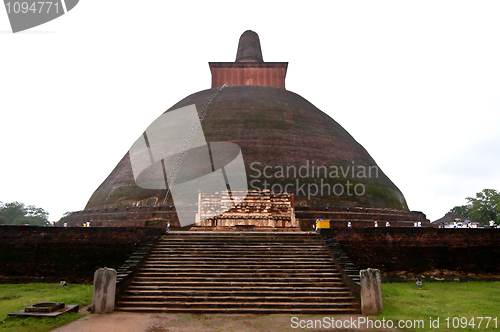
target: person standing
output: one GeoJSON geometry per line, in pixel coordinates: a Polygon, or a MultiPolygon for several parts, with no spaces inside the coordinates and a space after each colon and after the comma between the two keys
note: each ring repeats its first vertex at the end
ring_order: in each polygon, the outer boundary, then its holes
{"type": "Polygon", "coordinates": [[[315,226],[315,230],[317,233],[318,229],[318,222],[324,220],[320,218],[319,217],[316,221],[315,226]]]}
{"type": "Polygon", "coordinates": [[[170,225],[170,221],[167,221],[166,228],[166,233],[169,233],[170,225]]]}

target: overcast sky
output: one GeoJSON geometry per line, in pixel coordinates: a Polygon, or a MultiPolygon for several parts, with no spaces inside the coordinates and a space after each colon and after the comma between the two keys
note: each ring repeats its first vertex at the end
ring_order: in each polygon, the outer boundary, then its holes
{"type": "Polygon", "coordinates": [[[0,202],[17,201],[44,208],[50,213],[50,220],[58,220],[64,212],[82,210],[95,189],[101,184],[147,126],[169,107],[189,94],[209,88],[212,83],[208,61],[234,61],[239,37],[248,28],[260,35],[264,61],[289,61],[286,88],[304,97],[343,126],[369,153],[404,194],[410,209],[424,212],[431,221],[440,218],[454,206],[465,204],[466,198],[485,188],[500,189],[500,1],[326,1],[322,2],[258,1],[175,2],[155,0],[143,1],[116,0],[96,1],[82,0],[73,10],[58,19],[21,33],[12,34],[6,12],[0,7],[0,107],[1,117],[0,202]]]}

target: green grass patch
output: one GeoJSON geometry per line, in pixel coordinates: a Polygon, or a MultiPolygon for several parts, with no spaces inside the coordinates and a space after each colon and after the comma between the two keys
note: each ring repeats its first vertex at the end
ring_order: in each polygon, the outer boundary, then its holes
{"type": "Polygon", "coordinates": [[[382,284],[384,312],[378,314],[376,319],[392,320],[396,325],[398,321],[424,321],[424,328],[405,329],[411,331],[500,331],[500,282],[431,283],[425,283],[420,291],[414,283],[392,283],[382,284]],[[433,328],[429,325],[431,320],[435,322],[439,318],[439,328],[433,328]],[[480,328],[478,325],[481,319],[477,317],[491,317],[488,328],[486,328],[487,318],[482,319],[480,328]]]}
{"type": "Polygon", "coordinates": [[[82,317],[82,314],[76,313],[64,314],[56,318],[36,318],[32,317],[26,318],[14,317],[6,316],[11,312],[19,311],[30,305],[40,302],[63,302],[67,304],[77,304],[81,307],[90,304],[92,300],[92,285],[85,285],[69,284],[66,288],[57,284],[49,284],[33,283],[31,284],[0,284],[0,331],[13,332],[41,332],[48,331],[78,319],[82,317]]]}

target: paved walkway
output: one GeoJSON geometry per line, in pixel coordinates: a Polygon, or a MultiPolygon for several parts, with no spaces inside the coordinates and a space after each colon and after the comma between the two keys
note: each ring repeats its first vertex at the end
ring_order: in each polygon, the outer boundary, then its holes
{"type": "MultiPolygon", "coordinates": [[[[168,314],[115,312],[111,314],[88,314],[79,320],[56,329],[51,332],[194,332],[210,332],[214,331],[227,332],[237,331],[242,332],[254,332],[258,331],[271,332],[303,331],[314,332],[334,330],[339,331],[363,331],[367,329],[340,329],[323,326],[323,329],[317,328],[298,328],[298,324],[302,323],[304,327],[308,320],[323,320],[326,316],[327,320],[335,319],[346,320],[356,320],[363,315],[344,315],[340,316],[308,315],[276,314],[266,315],[236,314],[168,314]]],[[[82,308],[80,312],[85,313],[87,308],[82,308]]],[[[390,330],[377,330],[381,332],[390,330]]]]}
{"type": "Polygon", "coordinates": [[[150,332],[183,331],[171,329],[166,324],[171,318],[166,315],[148,314],[130,313],[117,312],[110,314],[89,314],[79,320],[53,330],[53,332],[138,332],[150,332]]]}

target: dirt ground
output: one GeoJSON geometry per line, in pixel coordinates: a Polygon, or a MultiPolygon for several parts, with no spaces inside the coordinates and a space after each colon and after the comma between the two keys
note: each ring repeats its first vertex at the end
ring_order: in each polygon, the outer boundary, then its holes
{"type": "MultiPolygon", "coordinates": [[[[245,314],[167,314],[115,312],[110,314],[88,314],[79,320],[54,330],[53,332],[167,332],[208,332],[217,331],[224,332],[228,331],[247,332],[261,331],[266,332],[305,331],[313,332],[320,331],[361,331],[367,329],[341,329],[333,327],[320,329],[311,326],[307,327],[308,321],[323,320],[326,316],[328,321],[334,320],[357,320],[361,315],[330,316],[326,315],[304,315],[282,314],[261,315],[245,314]],[[305,328],[299,328],[300,321],[305,328]]],[[[86,308],[82,308],[80,312],[86,313],[86,308]]]]}

